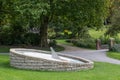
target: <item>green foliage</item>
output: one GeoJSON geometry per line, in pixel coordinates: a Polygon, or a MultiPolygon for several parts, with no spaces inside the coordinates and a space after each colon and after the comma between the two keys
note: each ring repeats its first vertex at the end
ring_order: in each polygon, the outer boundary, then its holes
{"type": "Polygon", "coordinates": [[[102,35],[104,36],[100,36],[99,39],[101,40],[101,44],[109,44],[110,37],[108,36],[102,35]]]}
{"type": "Polygon", "coordinates": [[[69,36],[66,37],[64,34],[60,33],[56,33],[58,34],[53,34],[48,36],[49,39],[65,39],[69,36]]]}
{"type": "Polygon", "coordinates": [[[85,36],[89,34],[85,34],[88,32],[88,28],[98,28],[102,27],[104,20],[105,19],[108,12],[107,10],[109,6],[109,0],[91,0],[93,1],[85,0],[84,1],[82,0],[83,1],[77,0],[71,0],[67,1],[63,1],[65,2],[61,5],[61,9],[57,8],[59,9],[55,11],[62,12],[63,12],[62,14],[60,13],[58,14],[61,14],[58,18],[56,16],[55,18],[55,22],[53,19],[52,24],[51,26],[55,28],[57,31],[55,32],[59,31],[63,30],[62,31],[66,29],[71,31],[73,33],[72,35],[73,37],[77,36],[79,39],[81,36],[85,36]],[[65,12],[62,11],[64,10],[65,12]],[[77,6],[74,6],[75,5],[77,6]]]}
{"type": "Polygon", "coordinates": [[[102,35],[104,36],[100,36],[99,39],[100,39],[102,44],[109,44],[110,38],[113,38],[115,43],[118,44],[120,43],[120,38],[117,36],[113,36],[113,37],[102,35]]]}
{"type": "Polygon", "coordinates": [[[38,45],[39,43],[39,34],[33,33],[25,33],[26,30],[22,27],[17,25],[18,26],[11,26],[13,27],[5,26],[1,29],[2,31],[0,33],[0,44],[3,45],[16,45],[20,44],[33,45],[38,45]]]}
{"type": "Polygon", "coordinates": [[[110,50],[110,51],[119,52],[120,52],[120,44],[115,44],[110,50]]]}
{"type": "Polygon", "coordinates": [[[39,34],[35,33],[28,33],[24,34],[24,42],[23,40],[24,44],[29,45],[34,45],[34,46],[39,44],[39,34]]]}
{"type": "Polygon", "coordinates": [[[25,31],[26,31],[20,23],[16,22],[17,23],[12,24],[10,28],[10,30],[11,36],[10,36],[12,39],[12,44],[21,44],[22,42],[25,31]]]}
{"type": "Polygon", "coordinates": [[[120,44],[120,40],[119,36],[114,36],[116,37],[112,37],[115,39],[115,43],[118,44],[120,44]]]}
{"type": "Polygon", "coordinates": [[[89,32],[90,36],[95,39],[99,39],[102,35],[103,36],[106,31],[106,28],[101,29],[103,30],[98,30],[90,29],[89,32]]]}
{"type": "Polygon", "coordinates": [[[51,47],[55,47],[57,44],[56,40],[50,40],[49,45],[51,47]]]}
{"type": "Polygon", "coordinates": [[[81,39],[77,41],[73,41],[73,44],[79,47],[88,48],[95,49],[96,46],[95,41],[94,39],[87,38],[89,39],[81,39]]]}
{"type": "MultiPolygon", "coordinates": [[[[70,35],[66,35],[70,37],[67,38],[75,37],[77,34],[77,37],[82,37],[83,35],[87,35],[86,33],[88,32],[88,28],[100,28],[103,23],[105,18],[106,18],[108,11],[107,9],[109,8],[109,0],[21,0],[0,0],[0,14],[1,12],[0,19],[0,26],[7,25],[8,25],[14,29],[9,31],[11,31],[10,34],[12,38],[9,38],[13,40],[8,44],[14,44],[12,43],[19,44],[21,43],[24,32],[24,30],[30,28],[37,27],[39,32],[40,37],[39,44],[42,47],[47,47],[47,31],[48,27],[54,27],[54,30],[57,31],[62,31],[66,29],[72,32],[74,34],[70,35]],[[21,28],[26,28],[24,29],[21,28]],[[18,31],[17,29],[18,27],[18,31]],[[13,36],[14,34],[14,38],[13,36]]],[[[29,43],[29,42],[30,41],[26,42],[29,43]]],[[[7,37],[9,37],[8,35],[7,37]]]]}
{"type": "Polygon", "coordinates": [[[12,16],[10,16],[14,14],[14,10],[13,0],[0,0],[0,26],[1,26],[5,25],[9,23],[12,16]],[[11,13],[12,11],[13,13],[11,13]]]}
{"type": "Polygon", "coordinates": [[[113,6],[111,12],[112,12],[111,16],[112,14],[111,18],[111,22],[112,24],[109,28],[106,33],[106,35],[115,36],[120,32],[120,24],[119,26],[120,22],[120,14],[119,16],[120,12],[120,1],[118,0],[113,0],[114,2],[113,1],[113,6]]]}
{"type": "Polygon", "coordinates": [[[0,53],[9,53],[9,51],[10,47],[4,46],[0,46],[0,53]]]}
{"type": "Polygon", "coordinates": [[[0,43],[6,45],[17,44],[21,44],[22,43],[23,35],[25,31],[25,29],[23,29],[23,27],[18,24],[14,25],[16,24],[9,26],[5,26],[1,29],[0,36],[0,43]]]}

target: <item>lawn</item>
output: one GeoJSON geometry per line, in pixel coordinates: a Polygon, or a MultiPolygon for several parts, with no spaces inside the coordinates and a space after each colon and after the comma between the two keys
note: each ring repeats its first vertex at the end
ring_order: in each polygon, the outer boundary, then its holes
{"type": "Polygon", "coordinates": [[[88,70],[76,72],[48,72],[38,71],[24,70],[16,69],[9,66],[9,57],[6,55],[0,55],[0,80],[120,80],[120,65],[118,65],[106,63],[95,62],[95,68],[91,70],[88,70]]]}
{"type": "MultiPolygon", "coordinates": [[[[45,50],[49,51],[50,49],[51,48],[46,48],[34,47],[28,47],[16,46],[0,46],[0,53],[8,53],[10,49],[11,48],[15,48],[13,47],[20,48],[27,48],[32,49],[45,50]]],[[[64,49],[64,47],[58,45],[54,47],[53,47],[55,51],[59,52],[57,51],[63,51],[64,49]]]]}
{"type": "Polygon", "coordinates": [[[71,43],[66,42],[66,40],[64,39],[58,39],[56,40],[58,44],[63,44],[73,46],[73,44],[71,43]]]}
{"type": "Polygon", "coordinates": [[[120,53],[116,52],[107,52],[107,56],[112,58],[120,60],[120,53]]]}
{"type": "Polygon", "coordinates": [[[10,48],[11,47],[5,46],[0,46],[0,52],[3,53],[8,53],[10,48]]]}

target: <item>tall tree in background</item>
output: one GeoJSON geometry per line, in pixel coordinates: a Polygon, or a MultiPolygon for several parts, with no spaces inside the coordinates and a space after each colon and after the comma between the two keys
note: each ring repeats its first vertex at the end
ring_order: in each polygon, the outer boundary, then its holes
{"type": "Polygon", "coordinates": [[[13,9],[12,5],[12,1],[2,0],[0,0],[0,26],[4,25],[8,23],[9,23],[10,20],[9,20],[11,16],[11,12],[13,9]]]}
{"type": "Polygon", "coordinates": [[[108,29],[106,33],[106,35],[113,36],[117,36],[117,35],[120,31],[120,0],[112,0],[113,4],[112,2],[111,10],[110,10],[112,15],[111,16],[111,25],[108,29]]]}

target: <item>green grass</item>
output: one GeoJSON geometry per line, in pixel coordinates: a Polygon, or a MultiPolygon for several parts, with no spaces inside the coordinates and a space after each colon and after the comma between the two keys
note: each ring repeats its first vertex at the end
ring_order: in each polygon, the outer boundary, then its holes
{"type": "MultiPolygon", "coordinates": [[[[0,49],[0,53],[8,53],[9,52],[10,48],[13,48],[9,46],[1,46],[0,49]]],[[[58,52],[59,51],[63,51],[64,49],[64,47],[58,45],[54,47],[54,50],[58,52]]],[[[32,49],[45,50],[49,51],[50,49],[51,48],[46,48],[34,47],[26,47],[32,49]]],[[[16,47],[17,47],[17,46],[16,45],[16,47]]],[[[21,48],[22,48],[22,47],[21,46],[21,48]]],[[[23,46],[23,48],[24,48],[24,47],[23,46]]]]}
{"type": "Polygon", "coordinates": [[[10,48],[11,47],[5,46],[0,46],[0,52],[3,53],[8,53],[10,48]]]}
{"type": "Polygon", "coordinates": [[[74,44],[66,42],[66,40],[64,39],[59,39],[57,40],[56,40],[58,44],[62,44],[74,46],[72,45],[74,44]]]}
{"type": "Polygon", "coordinates": [[[107,56],[112,58],[120,60],[120,53],[116,52],[107,52],[107,56]]]}
{"type": "Polygon", "coordinates": [[[76,72],[51,72],[37,71],[27,70],[23,70],[17,69],[10,67],[9,62],[9,57],[4,55],[0,55],[0,80],[120,80],[120,65],[117,65],[113,64],[96,62],[95,64],[95,68],[91,70],[88,70],[76,72]]]}
{"type": "Polygon", "coordinates": [[[57,45],[58,46],[54,47],[55,51],[57,51],[57,52],[65,50],[65,48],[61,46],[57,45]]]}

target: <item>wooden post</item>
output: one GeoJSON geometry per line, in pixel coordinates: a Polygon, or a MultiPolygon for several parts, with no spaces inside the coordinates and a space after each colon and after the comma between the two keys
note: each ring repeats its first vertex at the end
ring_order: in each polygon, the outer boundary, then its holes
{"type": "Polygon", "coordinates": [[[115,43],[115,42],[114,38],[110,38],[109,45],[109,49],[111,50],[115,43]]]}
{"type": "Polygon", "coordinates": [[[96,41],[96,48],[97,50],[101,49],[101,41],[102,40],[98,39],[96,41]]]}

